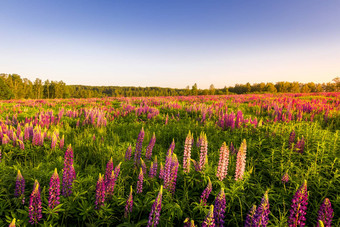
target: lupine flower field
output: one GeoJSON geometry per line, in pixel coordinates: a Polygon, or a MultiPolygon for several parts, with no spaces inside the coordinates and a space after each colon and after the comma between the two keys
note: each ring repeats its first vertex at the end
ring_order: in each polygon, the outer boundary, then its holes
{"type": "Polygon", "coordinates": [[[318,93],[314,94],[282,94],[211,96],[110,98],[0,101],[0,226],[226,226],[340,226],[340,142],[339,138],[340,120],[340,93],[318,93]]]}

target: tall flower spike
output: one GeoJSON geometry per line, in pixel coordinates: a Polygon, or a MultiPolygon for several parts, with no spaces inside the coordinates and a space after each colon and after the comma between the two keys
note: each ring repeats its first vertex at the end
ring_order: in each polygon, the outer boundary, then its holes
{"type": "Polygon", "coordinates": [[[290,134],[288,144],[289,148],[292,148],[292,146],[295,140],[295,132],[293,129],[290,134]]]}
{"type": "Polygon", "coordinates": [[[105,186],[103,177],[100,173],[99,176],[99,178],[97,182],[96,189],[96,193],[95,208],[98,209],[102,206],[104,206],[105,196],[105,186]]]}
{"type": "Polygon", "coordinates": [[[132,148],[130,144],[126,151],[125,156],[125,160],[127,161],[131,159],[132,148]]]}
{"type": "Polygon", "coordinates": [[[218,195],[217,196],[215,200],[214,209],[214,217],[216,226],[221,227],[225,226],[224,225],[224,217],[226,206],[226,202],[224,189],[222,188],[218,195]]]}
{"type": "Polygon", "coordinates": [[[142,170],[144,175],[148,174],[147,173],[147,168],[145,163],[142,158],[141,160],[140,158],[142,170]]]}
{"type": "Polygon", "coordinates": [[[60,181],[59,176],[57,170],[56,168],[50,180],[49,191],[49,203],[48,203],[49,208],[54,209],[60,202],[59,203],[60,195],[60,181]]]}
{"type": "Polygon", "coordinates": [[[105,186],[106,188],[109,183],[109,179],[111,176],[113,169],[113,161],[112,156],[111,158],[108,162],[106,166],[106,170],[104,180],[104,181],[105,186]]]}
{"type": "Polygon", "coordinates": [[[39,184],[36,180],[35,186],[30,197],[29,210],[29,221],[33,226],[33,224],[37,224],[42,217],[42,208],[41,203],[40,188],[39,184]]]}
{"type": "Polygon", "coordinates": [[[71,145],[69,145],[65,153],[64,164],[63,172],[62,191],[63,196],[67,197],[71,195],[72,191],[72,187],[73,181],[74,181],[76,176],[75,171],[73,165],[73,151],[71,145]]]}
{"type": "Polygon", "coordinates": [[[184,221],[184,226],[182,227],[196,227],[194,221],[195,220],[190,220],[190,218],[186,218],[184,221]]]}
{"type": "Polygon", "coordinates": [[[158,164],[157,157],[156,155],[153,163],[153,173],[155,177],[157,176],[158,168],[158,164]]]}
{"type": "Polygon", "coordinates": [[[124,215],[124,216],[126,219],[131,212],[132,212],[133,204],[133,196],[132,192],[133,194],[132,186],[130,186],[130,192],[129,197],[126,203],[124,215]]]}
{"type": "Polygon", "coordinates": [[[62,138],[59,143],[59,148],[62,149],[63,149],[64,145],[64,136],[63,134],[62,138]]]}
{"type": "Polygon", "coordinates": [[[256,205],[253,205],[246,217],[245,224],[245,226],[243,227],[251,227],[255,225],[254,221],[254,217],[256,210],[256,205]]]}
{"type": "Polygon", "coordinates": [[[186,138],[184,147],[183,164],[183,170],[185,173],[189,173],[190,171],[190,163],[191,157],[192,139],[192,135],[190,131],[189,132],[186,138]]]}
{"type": "Polygon", "coordinates": [[[153,133],[153,135],[151,139],[147,148],[146,149],[146,153],[145,157],[150,160],[152,156],[152,151],[156,141],[155,133],[153,133]]]}
{"type": "Polygon", "coordinates": [[[19,169],[18,172],[16,179],[16,181],[15,194],[14,192],[15,197],[22,199],[22,204],[24,204],[25,200],[24,191],[25,193],[25,181],[19,169]]]}
{"type": "Polygon", "coordinates": [[[14,218],[10,224],[9,227],[15,227],[16,225],[15,226],[16,219],[14,218]]]}
{"type": "Polygon", "coordinates": [[[144,138],[144,129],[143,126],[138,136],[136,144],[136,148],[135,155],[134,159],[135,165],[139,164],[140,159],[141,157],[142,145],[144,138]]]}
{"type": "Polygon", "coordinates": [[[245,169],[246,161],[246,148],[247,150],[246,140],[244,139],[241,144],[239,150],[237,154],[237,159],[235,175],[235,180],[242,180],[243,178],[244,173],[245,169]]]}
{"type": "Polygon", "coordinates": [[[226,177],[228,168],[229,158],[229,150],[225,142],[224,142],[221,147],[220,150],[219,165],[218,163],[217,171],[216,175],[221,182],[225,177],[226,177]]]}
{"type": "MultiPolygon", "coordinates": [[[[327,198],[326,197],[319,209],[318,214],[318,219],[316,220],[321,221],[322,221],[323,225],[323,226],[327,227],[331,227],[331,223],[334,215],[330,200],[327,198]]],[[[317,227],[321,227],[318,221],[317,225],[317,227]]]]}
{"type": "Polygon", "coordinates": [[[144,179],[142,168],[140,168],[140,172],[138,177],[137,188],[137,194],[142,193],[143,187],[143,177],[144,179]]]}
{"type": "Polygon", "coordinates": [[[208,147],[208,143],[207,139],[206,134],[202,132],[200,136],[201,143],[200,144],[200,159],[198,165],[199,163],[199,170],[202,171],[203,171],[207,162],[206,157],[207,159],[208,147]]]}
{"type": "Polygon", "coordinates": [[[266,227],[268,223],[269,218],[268,217],[270,212],[269,207],[269,205],[268,192],[266,192],[263,197],[260,205],[257,209],[254,216],[254,220],[253,224],[255,224],[255,226],[261,226],[266,227]]]}
{"type": "Polygon", "coordinates": [[[284,184],[288,182],[289,180],[289,176],[287,172],[282,176],[281,182],[282,180],[282,184],[283,182],[284,184]]]}
{"type": "Polygon", "coordinates": [[[201,196],[201,198],[200,203],[204,205],[206,205],[207,200],[212,190],[212,184],[209,177],[208,178],[208,182],[207,186],[204,190],[201,196]]]}
{"type": "Polygon", "coordinates": [[[159,177],[160,179],[164,179],[164,169],[162,161],[160,164],[160,168],[159,177]]]}
{"type": "Polygon", "coordinates": [[[215,227],[214,211],[214,206],[212,205],[211,204],[210,209],[207,216],[205,218],[204,222],[202,223],[202,227],[215,227]]]}
{"type": "Polygon", "coordinates": [[[160,214],[162,205],[162,200],[163,186],[161,186],[160,190],[156,198],[154,203],[153,203],[150,214],[149,213],[149,218],[148,222],[147,227],[156,227],[159,223],[160,214]]]}
{"type": "Polygon", "coordinates": [[[307,181],[305,180],[304,182],[295,194],[292,200],[292,203],[290,211],[290,215],[288,221],[289,227],[305,226],[305,224],[306,218],[305,218],[308,202],[308,200],[307,181]]]}

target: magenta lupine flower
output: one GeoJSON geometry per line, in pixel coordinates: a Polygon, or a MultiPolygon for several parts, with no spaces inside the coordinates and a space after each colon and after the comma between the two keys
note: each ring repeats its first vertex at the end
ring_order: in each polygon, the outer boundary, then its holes
{"type": "Polygon", "coordinates": [[[111,157],[106,166],[105,176],[104,177],[104,183],[106,188],[109,182],[109,178],[111,177],[113,169],[113,161],[112,157],[111,157]]]}
{"type": "Polygon", "coordinates": [[[237,151],[232,142],[231,141],[229,148],[229,150],[232,155],[236,154],[237,151]]]}
{"type": "Polygon", "coordinates": [[[19,146],[21,150],[24,150],[25,148],[23,141],[18,139],[17,142],[18,144],[19,142],[19,146]]]}
{"type": "Polygon", "coordinates": [[[130,144],[126,151],[125,155],[125,159],[126,161],[131,159],[132,148],[130,144]]]}
{"type": "Polygon", "coordinates": [[[324,226],[327,227],[331,227],[331,224],[333,216],[334,216],[333,211],[330,200],[327,198],[325,198],[325,199],[320,207],[318,212],[318,216],[317,221],[318,219],[317,227],[322,227],[319,225],[319,221],[322,221],[324,226]]]}
{"type": "Polygon", "coordinates": [[[215,227],[214,211],[214,207],[215,206],[211,205],[207,216],[206,215],[205,219],[202,224],[202,227],[215,227]]]}
{"type": "Polygon", "coordinates": [[[25,193],[25,181],[19,169],[17,174],[16,181],[16,185],[14,195],[15,197],[23,199],[22,200],[22,204],[24,204],[25,200],[24,191],[25,193]]]}
{"type": "Polygon", "coordinates": [[[224,225],[224,217],[226,206],[226,202],[224,189],[222,188],[218,195],[217,196],[215,200],[214,209],[214,217],[216,226],[221,227],[225,226],[224,225]]]}
{"type": "Polygon", "coordinates": [[[201,198],[200,202],[202,205],[206,205],[207,200],[212,190],[212,184],[209,177],[208,178],[208,182],[207,186],[204,190],[201,196],[201,198]]]}
{"type": "Polygon", "coordinates": [[[115,175],[115,180],[116,182],[119,176],[121,164],[123,162],[121,162],[115,167],[114,171],[115,175]]]}
{"type": "Polygon", "coordinates": [[[154,203],[153,203],[150,214],[149,213],[149,218],[148,222],[147,227],[156,227],[159,223],[160,214],[162,205],[162,200],[163,186],[161,186],[160,190],[156,198],[154,203]]]}
{"type": "Polygon", "coordinates": [[[105,186],[105,182],[104,180],[105,190],[105,196],[107,200],[110,200],[112,198],[114,190],[115,184],[115,172],[113,171],[111,171],[110,176],[109,176],[107,184],[105,186]]]}
{"type": "Polygon", "coordinates": [[[59,143],[59,148],[62,149],[63,149],[64,145],[64,136],[63,134],[62,138],[59,143]]]}
{"type": "Polygon", "coordinates": [[[291,147],[292,149],[292,146],[295,140],[295,132],[293,129],[292,132],[290,134],[288,144],[290,149],[291,147]]]}
{"type": "Polygon", "coordinates": [[[246,148],[247,150],[246,140],[244,139],[241,144],[239,150],[237,154],[237,159],[235,175],[235,180],[242,180],[243,178],[244,173],[245,169],[246,161],[246,148]]]}
{"type": "Polygon", "coordinates": [[[189,132],[186,138],[184,147],[183,164],[183,170],[185,173],[189,173],[190,171],[190,165],[191,155],[192,141],[193,137],[190,131],[189,132]]]}
{"type": "Polygon", "coordinates": [[[50,180],[49,191],[49,203],[48,203],[49,208],[54,209],[60,202],[59,203],[60,195],[60,181],[59,176],[57,170],[56,168],[50,180]]]}
{"type": "Polygon", "coordinates": [[[305,180],[303,184],[297,191],[294,196],[292,200],[292,204],[291,206],[289,219],[288,221],[289,227],[305,226],[305,224],[306,218],[305,218],[308,202],[308,200],[307,181],[305,180]]]}
{"type": "Polygon", "coordinates": [[[243,227],[253,227],[255,225],[254,222],[254,217],[256,210],[256,205],[253,205],[248,214],[247,215],[245,222],[245,226],[243,227]]]}
{"type": "Polygon", "coordinates": [[[136,148],[135,155],[134,159],[135,165],[139,164],[140,159],[141,157],[142,145],[144,137],[144,129],[143,126],[138,136],[136,144],[136,148]]]}
{"type": "Polygon", "coordinates": [[[52,150],[55,149],[57,141],[57,138],[55,134],[53,134],[51,144],[51,148],[52,150]]]}
{"type": "Polygon", "coordinates": [[[64,164],[63,172],[62,191],[63,196],[67,197],[71,195],[72,191],[72,184],[76,177],[75,172],[73,165],[73,151],[71,145],[69,145],[65,153],[64,164]]]}
{"type": "Polygon", "coordinates": [[[266,227],[268,223],[270,210],[269,209],[269,205],[268,192],[266,192],[263,197],[261,202],[260,206],[258,206],[256,211],[254,215],[253,221],[253,225],[256,226],[262,226],[266,227]]]}
{"type": "Polygon", "coordinates": [[[156,141],[155,133],[153,133],[153,135],[151,139],[147,148],[146,149],[146,153],[145,157],[150,160],[152,156],[152,151],[156,141]]]}
{"type": "Polygon", "coordinates": [[[36,180],[35,186],[30,197],[29,210],[29,221],[33,226],[33,224],[37,224],[42,217],[42,210],[41,201],[40,190],[40,186],[38,182],[36,180]]]}
{"type": "Polygon", "coordinates": [[[199,163],[199,170],[202,171],[203,171],[206,163],[207,163],[206,159],[208,151],[208,143],[207,139],[206,134],[202,132],[200,136],[201,137],[200,152],[200,159],[198,165],[199,163]]]}
{"type": "Polygon", "coordinates": [[[100,209],[100,207],[104,206],[105,196],[105,186],[103,177],[100,173],[99,175],[99,178],[97,182],[96,189],[96,196],[95,205],[95,209],[100,209]]]}
{"type": "Polygon", "coordinates": [[[229,150],[225,142],[224,142],[221,147],[220,150],[219,165],[218,163],[217,171],[216,175],[219,180],[222,181],[227,175],[229,159],[229,150]]]}
{"type": "Polygon", "coordinates": [[[147,168],[145,162],[144,163],[143,159],[140,159],[142,171],[143,171],[143,175],[146,175],[147,173],[147,168]]]}
{"type": "Polygon", "coordinates": [[[124,215],[125,218],[129,217],[127,216],[132,212],[133,204],[133,196],[132,192],[133,194],[132,186],[130,186],[130,193],[128,199],[126,203],[124,215]]]}
{"type": "Polygon", "coordinates": [[[142,193],[143,187],[143,177],[144,179],[142,168],[140,168],[140,172],[138,177],[137,186],[137,194],[142,193]]]}
{"type": "Polygon", "coordinates": [[[172,167],[171,170],[170,175],[169,190],[174,194],[176,186],[177,177],[179,164],[176,154],[173,154],[172,159],[172,165],[171,163],[172,167]]]}
{"type": "Polygon", "coordinates": [[[281,181],[285,184],[286,183],[289,181],[289,176],[287,172],[282,176],[282,177],[281,181]]]}
{"type": "Polygon", "coordinates": [[[195,171],[199,171],[199,165],[195,160],[191,159],[191,160],[193,163],[195,170],[195,171]]]}
{"type": "Polygon", "coordinates": [[[16,227],[15,223],[16,221],[15,217],[10,224],[9,227],[16,227]]]}
{"type": "Polygon", "coordinates": [[[150,167],[149,173],[149,177],[152,178],[154,177],[154,168],[153,164],[154,166],[153,162],[151,162],[150,167]]]}
{"type": "Polygon", "coordinates": [[[162,162],[160,165],[160,170],[159,177],[160,179],[164,179],[164,168],[162,162]]]}

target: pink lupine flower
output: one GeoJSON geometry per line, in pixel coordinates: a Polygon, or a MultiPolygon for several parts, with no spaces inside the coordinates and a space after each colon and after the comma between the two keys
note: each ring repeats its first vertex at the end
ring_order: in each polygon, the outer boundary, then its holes
{"type": "Polygon", "coordinates": [[[133,196],[132,192],[133,194],[132,186],[130,186],[130,193],[128,199],[126,203],[124,215],[124,216],[126,219],[131,212],[132,212],[133,206],[133,196]]]}
{"type": "Polygon", "coordinates": [[[29,221],[33,226],[33,224],[37,224],[42,217],[42,210],[41,201],[40,190],[40,186],[38,182],[36,180],[35,185],[35,186],[30,197],[29,210],[29,221]]]}
{"type": "Polygon", "coordinates": [[[62,138],[59,143],[59,148],[62,149],[63,149],[64,145],[64,136],[63,134],[62,138]]]}
{"type": "Polygon", "coordinates": [[[282,176],[282,177],[281,181],[285,184],[286,183],[289,181],[289,176],[287,172],[282,176]]]}
{"type": "Polygon", "coordinates": [[[189,173],[190,171],[190,163],[191,155],[192,141],[193,137],[190,131],[189,132],[186,138],[184,147],[183,164],[183,170],[185,173],[189,173]]]}
{"type": "Polygon", "coordinates": [[[103,177],[100,173],[99,175],[99,178],[97,182],[96,189],[96,196],[95,205],[95,209],[100,209],[100,207],[104,206],[105,196],[105,186],[103,177]]]}
{"type": "Polygon", "coordinates": [[[49,208],[53,209],[54,208],[61,202],[59,202],[60,196],[60,181],[59,176],[56,168],[50,180],[49,191],[49,200],[48,204],[49,208]]]}
{"type": "Polygon", "coordinates": [[[237,154],[237,161],[236,165],[235,180],[242,180],[243,178],[244,173],[245,169],[246,161],[246,148],[247,150],[246,140],[244,139],[241,144],[239,150],[237,154]]]}
{"type": "Polygon", "coordinates": [[[221,147],[220,150],[219,165],[218,163],[217,171],[216,175],[219,180],[222,181],[227,175],[229,159],[229,150],[225,142],[224,142],[221,147]]]}
{"type": "Polygon", "coordinates": [[[206,162],[207,163],[206,159],[208,151],[208,143],[207,138],[205,133],[201,133],[200,138],[201,136],[200,153],[200,159],[198,165],[199,163],[199,170],[202,171],[204,170],[205,166],[206,162]]]}

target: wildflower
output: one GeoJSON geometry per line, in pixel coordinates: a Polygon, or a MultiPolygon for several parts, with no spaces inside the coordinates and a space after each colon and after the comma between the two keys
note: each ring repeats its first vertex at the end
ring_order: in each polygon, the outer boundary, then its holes
{"type": "Polygon", "coordinates": [[[235,175],[235,180],[243,179],[244,171],[245,171],[246,157],[246,148],[247,150],[246,140],[244,139],[241,144],[239,150],[237,154],[237,159],[235,175]]]}
{"type": "Polygon", "coordinates": [[[211,204],[210,209],[207,216],[205,218],[204,222],[202,223],[202,227],[213,227],[215,226],[214,211],[214,206],[212,205],[211,204]]]}
{"type": "Polygon", "coordinates": [[[268,219],[269,212],[270,214],[269,205],[268,192],[266,192],[263,197],[261,202],[260,206],[258,206],[254,215],[253,221],[253,225],[258,226],[267,226],[269,218],[268,219]]]}
{"type": "Polygon", "coordinates": [[[96,189],[96,196],[95,205],[95,209],[99,209],[102,206],[104,206],[105,196],[105,186],[103,177],[100,173],[99,175],[99,178],[97,182],[96,189]]]}
{"type": "Polygon", "coordinates": [[[75,179],[76,176],[73,164],[73,151],[71,145],[69,145],[65,153],[64,163],[63,174],[63,178],[62,185],[63,183],[62,192],[63,196],[67,197],[71,195],[72,191],[72,184],[75,179]]]}
{"type": "Polygon", "coordinates": [[[287,172],[282,176],[282,177],[281,181],[285,184],[286,183],[289,181],[289,176],[287,172]]]}
{"type": "Polygon", "coordinates": [[[140,172],[138,177],[137,188],[137,194],[142,193],[143,187],[143,173],[142,168],[140,168],[140,172]]]}
{"type": "Polygon", "coordinates": [[[49,208],[53,209],[54,208],[61,202],[59,202],[60,196],[60,181],[59,176],[56,168],[50,180],[49,191],[49,208]]]}
{"type": "Polygon", "coordinates": [[[126,203],[124,215],[125,219],[126,218],[128,217],[128,213],[129,215],[132,211],[133,205],[133,196],[132,191],[133,193],[132,186],[130,186],[130,192],[129,197],[126,203]]]}
{"type": "Polygon", "coordinates": [[[212,190],[212,184],[209,177],[208,178],[208,182],[207,186],[204,190],[201,196],[201,198],[200,203],[204,205],[206,205],[207,200],[212,190]]]}
{"type": "Polygon", "coordinates": [[[255,226],[254,217],[256,210],[256,205],[253,205],[248,214],[247,215],[245,223],[245,227],[252,227],[254,224],[255,226]]]}
{"type": "Polygon", "coordinates": [[[151,139],[147,148],[146,149],[146,153],[145,157],[150,160],[152,156],[152,151],[156,141],[155,133],[153,133],[153,135],[151,139]]]}
{"type": "Polygon", "coordinates": [[[217,196],[215,200],[214,209],[214,217],[216,226],[221,227],[225,226],[224,225],[224,217],[226,206],[226,202],[224,189],[222,188],[218,195],[217,196]]]}
{"type": "Polygon", "coordinates": [[[231,141],[229,148],[229,150],[232,155],[237,153],[235,152],[237,151],[232,142],[231,141]]]}
{"type": "Polygon", "coordinates": [[[190,163],[191,155],[192,141],[193,137],[190,131],[189,132],[186,138],[184,147],[183,164],[183,169],[185,173],[189,173],[190,171],[190,163]]]}
{"type": "Polygon", "coordinates": [[[190,222],[190,218],[186,218],[184,221],[184,227],[196,227],[194,221],[195,220],[191,220],[190,222]]]}
{"type": "Polygon", "coordinates": [[[131,145],[130,144],[126,151],[125,155],[125,159],[126,161],[131,159],[131,155],[132,151],[131,145]]]}
{"type": "Polygon", "coordinates": [[[148,174],[147,173],[147,168],[145,162],[141,159],[140,158],[142,170],[144,175],[148,174]]]}
{"type": "Polygon", "coordinates": [[[292,132],[290,134],[288,144],[290,149],[291,147],[292,149],[292,146],[295,140],[295,132],[293,129],[292,132]]]}
{"type": "Polygon", "coordinates": [[[139,164],[140,159],[141,157],[142,145],[144,137],[144,131],[143,126],[138,136],[136,144],[136,150],[134,159],[135,165],[139,164]]]}
{"type": "MultiPolygon", "coordinates": [[[[319,209],[318,214],[318,221],[322,221],[324,226],[327,227],[331,227],[331,224],[333,216],[333,211],[330,200],[327,198],[326,197],[319,209]]],[[[318,222],[317,225],[317,227],[321,227],[318,222]]]]}
{"type": "Polygon", "coordinates": [[[147,227],[156,227],[159,223],[160,214],[162,205],[162,200],[163,186],[161,186],[160,190],[156,198],[154,203],[153,203],[150,214],[149,213],[149,218],[148,222],[147,227]]]}
{"type": "Polygon", "coordinates": [[[15,226],[16,219],[14,218],[10,224],[9,227],[15,227],[16,225],[15,226]]]}
{"type": "Polygon", "coordinates": [[[302,138],[298,140],[298,141],[295,146],[295,151],[300,153],[302,154],[304,152],[305,142],[303,135],[302,138]]]}
{"type": "Polygon", "coordinates": [[[305,180],[301,187],[298,189],[294,196],[292,200],[292,204],[291,206],[289,219],[288,221],[289,227],[305,226],[305,224],[306,218],[305,218],[308,202],[308,200],[307,181],[305,180]]]}
{"type": "Polygon", "coordinates": [[[164,168],[162,162],[160,165],[160,170],[159,177],[160,179],[164,179],[164,168]]]}
{"type": "Polygon", "coordinates": [[[55,149],[57,141],[57,138],[55,134],[53,134],[51,144],[51,148],[52,150],[55,149]]]}
{"type": "Polygon", "coordinates": [[[64,145],[64,136],[63,134],[62,138],[59,143],[59,148],[62,149],[63,149],[64,145]]]}
{"type": "Polygon", "coordinates": [[[106,188],[108,184],[109,183],[109,179],[112,173],[113,169],[113,162],[112,157],[111,157],[106,166],[105,176],[104,177],[104,183],[106,188]]]}
{"type": "Polygon", "coordinates": [[[24,204],[25,200],[24,191],[25,193],[25,181],[19,169],[17,174],[16,181],[15,194],[14,192],[15,197],[23,199],[22,200],[22,204],[24,204]]]}
{"type": "Polygon", "coordinates": [[[42,210],[41,201],[40,190],[40,186],[38,182],[36,180],[35,185],[35,186],[30,197],[29,210],[29,221],[33,226],[33,224],[37,224],[38,222],[42,217],[42,210]]]}
{"type": "Polygon", "coordinates": [[[199,163],[199,170],[202,171],[203,171],[204,168],[206,163],[207,163],[206,160],[208,149],[208,143],[206,135],[207,134],[201,133],[200,138],[201,136],[200,153],[200,159],[198,165],[199,163]]]}
{"type": "Polygon", "coordinates": [[[228,147],[227,147],[225,142],[224,142],[221,147],[220,150],[219,165],[218,163],[217,171],[216,175],[221,182],[225,177],[226,177],[228,168],[229,158],[229,151],[228,147]]]}

